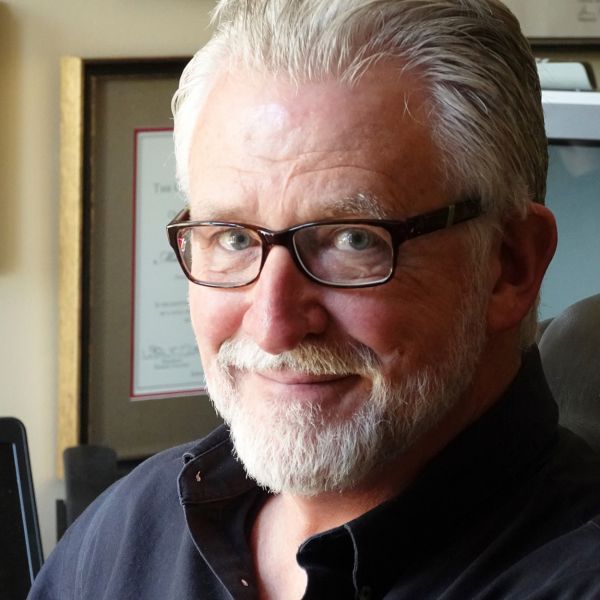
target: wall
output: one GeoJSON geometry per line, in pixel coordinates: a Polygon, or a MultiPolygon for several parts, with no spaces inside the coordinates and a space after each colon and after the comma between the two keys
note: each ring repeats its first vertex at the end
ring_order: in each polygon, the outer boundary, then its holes
{"type": "Polygon", "coordinates": [[[215,2],[208,0],[13,0],[0,3],[0,378],[2,389],[0,397],[0,414],[17,416],[27,427],[45,554],[51,550],[55,542],[55,498],[63,496],[62,482],[56,480],[54,470],[57,412],[57,332],[59,93],[59,57],[66,54],[87,57],[116,57],[189,55],[206,40],[208,33],[208,12],[215,2]]]}
{"type": "Polygon", "coordinates": [[[526,35],[533,37],[598,37],[600,33],[600,4],[591,0],[522,0],[504,0],[505,4],[511,9],[520,21],[526,35]]]}
{"type": "MultiPolygon", "coordinates": [[[[559,4],[554,0],[504,0],[504,2],[520,21],[523,32],[532,39],[539,38],[565,38],[600,39],[600,2],[593,4],[585,0],[565,0],[559,4]]],[[[571,61],[586,61],[591,65],[595,73],[597,83],[600,79],[600,53],[597,43],[594,50],[576,48],[557,48],[550,51],[538,49],[534,52],[538,58],[549,58],[556,61],[560,60],[571,61]]]]}

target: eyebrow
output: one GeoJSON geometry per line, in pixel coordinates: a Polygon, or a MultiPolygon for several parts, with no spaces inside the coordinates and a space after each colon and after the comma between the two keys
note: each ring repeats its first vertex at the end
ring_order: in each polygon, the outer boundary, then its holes
{"type": "MultiPolygon", "coordinates": [[[[374,195],[369,193],[360,192],[352,195],[329,200],[325,203],[323,212],[319,215],[315,215],[315,219],[330,218],[367,218],[382,219],[390,216],[390,211],[385,209],[385,204],[374,195]]],[[[216,203],[203,203],[199,216],[190,206],[190,216],[191,220],[236,222],[240,221],[240,209],[231,207],[218,207],[216,203]]]]}
{"type": "Polygon", "coordinates": [[[372,194],[360,192],[354,195],[331,201],[326,212],[331,213],[331,217],[344,216],[350,217],[365,216],[371,218],[384,218],[389,216],[384,207],[384,203],[372,194]]]}

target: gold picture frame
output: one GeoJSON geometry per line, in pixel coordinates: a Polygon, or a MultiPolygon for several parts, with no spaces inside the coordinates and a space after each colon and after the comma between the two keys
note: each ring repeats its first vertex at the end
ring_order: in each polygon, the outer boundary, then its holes
{"type": "Polygon", "coordinates": [[[183,395],[136,402],[130,401],[131,318],[132,268],[129,256],[132,221],[131,193],[134,170],[134,131],[146,128],[167,128],[172,126],[169,104],[180,74],[188,58],[128,59],[87,59],[66,56],[61,62],[61,87],[59,349],[57,471],[62,474],[62,454],[65,448],[84,443],[107,445],[113,448],[121,461],[137,461],[163,449],[204,435],[219,423],[206,395],[183,395]]]}

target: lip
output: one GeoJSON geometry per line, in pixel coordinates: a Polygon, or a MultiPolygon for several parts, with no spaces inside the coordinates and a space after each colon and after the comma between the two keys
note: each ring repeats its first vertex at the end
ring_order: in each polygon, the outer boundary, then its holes
{"type": "Polygon", "coordinates": [[[303,403],[307,405],[318,405],[335,411],[335,418],[340,418],[349,411],[351,412],[365,396],[365,391],[361,377],[354,373],[342,375],[337,374],[317,375],[283,370],[245,372],[241,375],[240,388],[242,395],[247,394],[249,398],[258,398],[276,400],[279,404],[288,402],[303,403]]]}
{"type": "Polygon", "coordinates": [[[292,371],[279,370],[275,371],[262,371],[253,373],[258,377],[267,381],[283,385],[294,386],[308,386],[334,384],[339,382],[346,381],[357,376],[353,374],[347,374],[343,375],[335,374],[328,374],[320,375],[300,373],[292,371]]]}

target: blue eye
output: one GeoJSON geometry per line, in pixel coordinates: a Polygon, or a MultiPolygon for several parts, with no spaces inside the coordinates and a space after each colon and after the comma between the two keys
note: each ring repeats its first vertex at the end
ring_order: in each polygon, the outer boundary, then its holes
{"type": "Polygon", "coordinates": [[[254,240],[251,234],[247,230],[241,229],[230,229],[218,235],[218,243],[227,250],[234,251],[241,251],[246,249],[253,245],[254,240]]]}
{"type": "Polygon", "coordinates": [[[334,241],[335,248],[342,250],[365,250],[371,247],[377,243],[376,237],[370,230],[359,228],[352,228],[339,231],[335,236],[334,241]]]}

